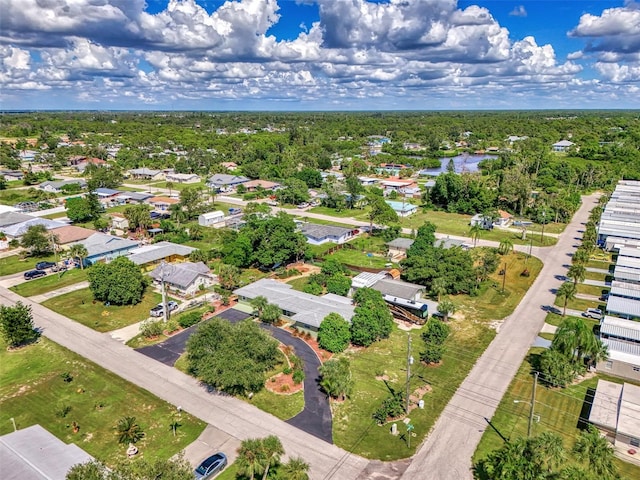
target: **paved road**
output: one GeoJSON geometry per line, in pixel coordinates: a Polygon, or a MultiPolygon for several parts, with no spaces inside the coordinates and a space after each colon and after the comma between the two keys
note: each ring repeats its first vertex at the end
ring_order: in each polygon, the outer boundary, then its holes
{"type": "Polygon", "coordinates": [[[541,273],[511,316],[506,319],[496,337],[476,363],[470,373],[458,389],[436,423],[430,434],[414,457],[412,462],[402,478],[420,480],[427,478],[442,480],[455,480],[472,479],[471,459],[487,425],[486,419],[491,418],[531,345],[543,326],[546,313],[545,308],[554,304],[555,293],[566,273],[567,260],[578,245],[579,233],[587,219],[589,212],[597,203],[597,195],[583,197],[583,203],[554,248],[546,249],[538,254],[545,264],[541,273]]]}
{"type": "MultiPolygon", "coordinates": [[[[305,342],[282,329],[264,324],[260,325],[267,330],[280,342],[293,347],[296,355],[302,359],[305,376],[304,383],[304,395],[305,403],[303,411],[286,422],[329,443],[333,443],[332,436],[332,419],[329,401],[326,395],[321,391],[318,381],[318,369],[321,363],[314,351],[305,342]]],[[[182,332],[159,344],[138,349],[137,351],[146,355],[169,366],[173,366],[185,350],[187,340],[197,327],[196,325],[182,332]]],[[[236,323],[249,317],[249,314],[233,309],[228,309],[216,315],[231,322],[236,323]]]]}
{"type": "Polygon", "coordinates": [[[44,336],[105,368],[174,405],[180,405],[183,409],[238,440],[275,435],[280,438],[288,455],[302,457],[311,465],[310,474],[312,479],[356,480],[367,465],[367,460],[351,454],[312,435],[306,433],[246,403],[229,396],[209,392],[195,379],[133,350],[105,335],[90,329],[0,286],[0,305],[12,305],[19,301],[31,306],[37,327],[41,328],[44,336]]]}

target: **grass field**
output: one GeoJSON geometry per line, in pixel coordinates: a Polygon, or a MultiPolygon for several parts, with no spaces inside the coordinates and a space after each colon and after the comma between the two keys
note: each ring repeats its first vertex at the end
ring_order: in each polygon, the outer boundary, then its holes
{"type": "Polygon", "coordinates": [[[300,391],[289,395],[280,395],[264,389],[254,395],[250,400],[244,399],[246,401],[254,405],[262,410],[272,414],[282,420],[287,420],[293,417],[302,411],[304,407],[304,391],[300,391]]]}
{"type": "MultiPolygon", "coordinates": [[[[604,311],[606,306],[603,302],[576,298],[575,299],[569,300],[567,304],[567,308],[577,310],[584,311],[588,308],[599,308],[604,311]]],[[[555,305],[562,309],[564,301],[562,298],[556,297],[555,301],[555,305]]]]}
{"type": "Polygon", "coordinates": [[[61,273],[50,273],[46,276],[23,283],[10,288],[14,292],[24,297],[30,297],[48,292],[87,280],[87,270],[77,269],[72,269],[61,273]]]}
{"type": "MultiPolygon", "coordinates": [[[[39,190],[31,191],[31,193],[29,189],[9,189],[5,190],[0,190],[0,204],[10,205],[14,205],[21,202],[33,201],[38,202],[42,202],[44,201],[41,196],[43,192],[39,190]]],[[[61,195],[55,195],[57,197],[61,195]]]]}
{"type": "Polygon", "coordinates": [[[606,281],[607,275],[602,273],[594,272],[587,271],[586,273],[585,271],[585,278],[591,280],[602,281],[602,282],[606,281]]]}
{"type": "Polygon", "coordinates": [[[599,297],[604,294],[610,291],[610,287],[601,287],[579,283],[578,286],[578,292],[584,294],[593,295],[599,297]]]}
{"type": "Polygon", "coordinates": [[[145,438],[136,444],[145,458],[169,458],[183,449],[197,438],[206,425],[183,411],[179,416],[180,425],[174,438],[169,425],[176,412],[175,407],[62,347],[42,337],[37,343],[16,351],[7,351],[5,344],[0,345],[0,361],[2,368],[0,379],[0,434],[6,434],[13,430],[10,418],[14,418],[18,429],[39,424],[66,443],[74,443],[96,458],[111,465],[125,457],[126,445],[118,444],[114,429],[119,419],[125,416],[134,416],[145,433],[145,438]],[[74,379],[67,384],[60,376],[67,371],[74,379]],[[74,434],[71,427],[72,422],[77,422],[80,428],[78,433],[74,434]],[[64,407],[69,411],[63,416],[64,407]]]}
{"type": "Polygon", "coordinates": [[[90,289],[86,288],[55,297],[41,304],[84,325],[100,332],[105,332],[115,330],[148,318],[150,309],[161,301],[161,295],[148,289],[140,303],[132,306],[106,306],[101,302],[94,302],[90,289]]]}
{"type": "MultiPolygon", "coordinates": [[[[389,339],[381,341],[367,348],[347,353],[352,363],[352,372],[355,382],[354,393],[348,401],[334,405],[334,442],[345,449],[366,457],[388,461],[412,455],[470,369],[495,336],[495,331],[488,326],[491,322],[505,317],[512,313],[526,291],[538,274],[542,266],[538,259],[532,258],[526,262],[531,276],[523,278],[520,274],[524,268],[525,255],[513,253],[503,258],[507,263],[507,280],[504,294],[501,287],[501,277],[496,273],[491,278],[492,284],[482,289],[477,296],[459,295],[451,298],[458,307],[458,311],[449,322],[453,332],[447,343],[448,349],[440,366],[426,366],[416,361],[412,369],[411,389],[415,389],[427,382],[434,389],[425,395],[425,408],[413,410],[410,415],[416,437],[411,443],[411,449],[398,437],[392,437],[389,432],[390,425],[377,426],[371,416],[389,393],[389,389],[405,389],[407,333],[395,330],[389,339]],[[386,383],[375,378],[380,375],[386,375],[389,379],[386,383]]],[[[416,358],[423,344],[418,331],[412,331],[412,351],[416,358]]]]}
{"type": "Polygon", "coordinates": [[[51,255],[44,257],[28,257],[23,259],[20,255],[12,255],[11,256],[0,258],[0,277],[34,269],[36,264],[41,261],[56,261],[55,255],[51,255]]]}
{"type": "MultiPolygon", "coordinates": [[[[579,431],[581,414],[588,390],[596,388],[598,377],[621,384],[622,380],[599,375],[563,389],[551,389],[539,384],[536,393],[535,414],[540,416],[539,422],[533,424],[532,434],[536,435],[548,431],[561,435],[566,449],[571,449],[579,431]]],[[[531,365],[528,358],[522,363],[508,390],[490,422],[507,440],[526,435],[530,405],[527,403],[531,397],[532,382],[531,365]],[[515,405],[514,400],[524,401],[515,405]]],[[[484,458],[492,451],[503,446],[503,439],[491,428],[487,428],[474,455],[474,462],[484,458]]],[[[623,476],[628,480],[640,478],[640,468],[618,460],[616,462],[623,476]]],[[[543,349],[532,349],[529,355],[538,355],[543,349]]]]}

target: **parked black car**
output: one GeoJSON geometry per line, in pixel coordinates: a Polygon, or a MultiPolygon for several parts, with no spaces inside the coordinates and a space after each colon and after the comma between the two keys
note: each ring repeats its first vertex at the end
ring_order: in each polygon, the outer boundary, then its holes
{"type": "Polygon", "coordinates": [[[50,268],[56,265],[56,263],[55,262],[41,261],[43,262],[38,262],[35,267],[37,271],[38,270],[44,270],[48,268],[50,268]]]}
{"type": "Polygon", "coordinates": [[[32,270],[24,273],[24,279],[26,280],[30,280],[32,279],[41,277],[46,275],[46,272],[43,270],[32,270]]]}

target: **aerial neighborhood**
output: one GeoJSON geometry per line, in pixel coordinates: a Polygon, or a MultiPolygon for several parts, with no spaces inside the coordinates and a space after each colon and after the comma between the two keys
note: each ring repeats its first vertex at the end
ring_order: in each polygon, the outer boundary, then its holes
{"type": "Polygon", "coordinates": [[[3,478],[66,479],[152,478],[289,479],[500,479],[539,478],[630,479],[640,478],[640,124],[637,112],[567,112],[477,112],[460,115],[446,112],[328,113],[50,112],[3,113],[0,128],[0,416],[0,470],[3,478]],[[527,478],[511,472],[538,472],[527,478]]]}

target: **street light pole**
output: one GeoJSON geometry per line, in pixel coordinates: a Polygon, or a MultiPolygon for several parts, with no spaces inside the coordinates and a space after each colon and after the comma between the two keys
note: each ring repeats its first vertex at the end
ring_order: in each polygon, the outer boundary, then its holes
{"type": "Polygon", "coordinates": [[[530,408],[530,412],[528,426],[527,437],[531,437],[532,426],[534,414],[534,410],[536,398],[536,391],[537,383],[539,372],[535,371],[534,374],[534,381],[532,391],[531,403],[530,408]]]}
{"type": "Polygon", "coordinates": [[[541,234],[541,238],[540,240],[541,244],[544,244],[544,232],[546,221],[546,210],[543,210],[542,214],[543,218],[542,229],[541,234]]]}

